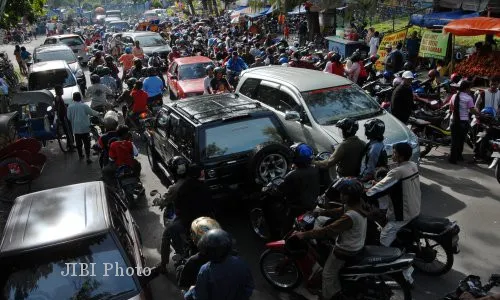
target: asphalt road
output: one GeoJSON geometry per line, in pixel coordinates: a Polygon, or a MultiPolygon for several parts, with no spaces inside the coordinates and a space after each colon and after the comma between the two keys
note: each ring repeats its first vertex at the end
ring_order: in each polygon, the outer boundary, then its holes
{"type": "MultiPolygon", "coordinates": [[[[465,162],[458,165],[450,165],[445,158],[450,149],[440,147],[423,160],[420,165],[423,213],[457,220],[461,228],[460,239],[460,253],[456,256],[452,271],[440,277],[429,277],[415,272],[415,286],[412,292],[414,299],[421,300],[436,299],[455,289],[459,280],[470,274],[480,275],[485,281],[492,273],[500,273],[500,188],[500,184],[494,179],[494,172],[483,165],[477,165],[465,162]]],[[[252,299],[316,299],[299,288],[296,293],[306,294],[307,298],[278,292],[268,285],[260,274],[258,262],[265,245],[252,233],[247,217],[243,211],[234,210],[219,219],[225,229],[232,233],[236,239],[241,255],[248,263],[251,268],[257,288],[252,299]]],[[[101,170],[96,162],[90,165],[78,160],[76,153],[62,154],[56,143],[52,143],[42,150],[48,157],[48,161],[41,177],[33,183],[32,190],[34,191],[87,181],[98,180],[101,170]]],[[[152,266],[160,261],[159,251],[163,225],[161,219],[161,213],[157,208],[152,206],[152,199],[148,196],[147,202],[133,213],[141,229],[147,265],[152,266]]],[[[168,277],[161,276],[152,282],[155,299],[183,299],[170,279],[175,277],[171,269],[168,277]]],[[[166,189],[156,175],[151,172],[143,145],[138,144],[141,152],[139,159],[144,167],[141,176],[147,192],[156,189],[163,193],[166,189]]],[[[43,41],[39,38],[26,46],[29,52],[43,41]]],[[[6,50],[12,58],[13,46],[1,45],[0,50],[6,50]]],[[[465,160],[472,160],[470,148],[466,147],[465,160]]],[[[14,192],[18,194],[27,192],[25,188],[21,188],[14,192]]]]}

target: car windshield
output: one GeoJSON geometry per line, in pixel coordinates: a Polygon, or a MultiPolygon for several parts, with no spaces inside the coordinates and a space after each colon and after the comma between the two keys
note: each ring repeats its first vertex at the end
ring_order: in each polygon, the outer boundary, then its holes
{"type": "Polygon", "coordinates": [[[223,123],[219,126],[205,129],[205,149],[203,149],[203,156],[208,159],[252,150],[258,145],[268,142],[273,142],[282,143],[283,139],[274,121],[270,117],[251,119],[244,119],[229,123],[223,123]]]}
{"type": "Polygon", "coordinates": [[[182,65],[179,68],[178,80],[184,80],[195,79],[204,78],[206,75],[206,70],[205,68],[209,65],[213,65],[213,63],[212,62],[208,62],[204,63],[198,63],[194,64],[182,65]]]}
{"type": "Polygon", "coordinates": [[[60,41],[65,44],[71,47],[83,45],[83,42],[81,38],[79,37],[68,37],[66,38],[61,38],[60,41]]]}
{"type": "Polygon", "coordinates": [[[137,36],[136,35],[135,40],[140,42],[140,46],[143,47],[147,47],[162,46],[167,44],[165,40],[159,35],[146,35],[142,36],[137,36]]]}
{"type": "Polygon", "coordinates": [[[76,81],[74,77],[69,70],[65,69],[59,69],[55,70],[50,70],[38,72],[34,72],[30,73],[28,83],[29,89],[33,90],[54,89],[55,86],[60,85],[64,87],[70,87],[76,85],[76,81]]]}
{"type": "Polygon", "coordinates": [[[331,125],[344,118],[350,117],[357,118],[364,118],[377,115],[382,112],[378,104],[363,91],[355,85],[346,85],[341,86],[305,92],[301,93],[310,112],[317,123],[321,125],[331,125]]]}
{"type": "Polygon", "coordinates": [[[110,25],[111,27],[120,28],[126,28],[130,25],[126,22],[111,22],[110,25]]]}
{"type": "Polygon", "coordinates": [[[115,296],[128,294],[132,296],[138,292],[138,288],[133,277],[126,275],[127,265],[113,238],[108,234],[63,246],[47,248],[34,253],[21,255],[2,263],[2,274],[0,278],[2,299],[20,300],[25,299],[108,299],[115,296]],[[88,266],[89,276],[85,276],[84,266],[88,266]],[[114,273],[122,268],[124,275],[114,273]]]}
{"type": "Polygon", "coordinates": [[[35,54],[35,62],[41,62],[57,60],[65,60],[68,64],[75,63],[77,60],[72,50],[63,50],[59,51],[49,51],[39,52],[35,54]]]}

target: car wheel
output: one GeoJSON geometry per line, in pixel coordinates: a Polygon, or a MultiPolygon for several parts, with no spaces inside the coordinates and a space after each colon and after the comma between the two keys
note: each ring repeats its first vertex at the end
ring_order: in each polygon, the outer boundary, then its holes
{"type": "Polygon", "coordinates": [[[251,157],[249,166],[250,178],[252,182],[261,185],[265,184],[277,177],[284,177],[290,168],[290,159],[291,157],[289,149],[285,146],[278,143],[271,142],[256,146],[251,157]]]}

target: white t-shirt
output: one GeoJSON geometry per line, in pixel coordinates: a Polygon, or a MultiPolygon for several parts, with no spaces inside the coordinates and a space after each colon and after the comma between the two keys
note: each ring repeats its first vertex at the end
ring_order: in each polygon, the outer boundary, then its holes
{"type": "Polygon", "coordinates": [[[372,37],[369,42],[370,49],[369,52],[369,56],[373,55],[377,53],[377,51],[379,44],[379,38],[377,37],[372,37]]]}
{"type": "Polygon", "coordinates": [[[347,68],[348,79],[355,83],[357,83],[358,78],[360,71],[360,66],[358,62],[354,62],[349,68],[347,68]]]}
{"type": "Polygon", "coordinates": [[[204,79],[204,95],[208,94],[207,90],[210,90],[211,84],[211,80],[214,79],[208,76],[207,75],[204,79]]]}
{"type": "Polygon", "coordinates": [[[328,73],[332,73],[332,62],[330,61],[329,60],[326,64],[324,69],[323,72],[328,73]]]}

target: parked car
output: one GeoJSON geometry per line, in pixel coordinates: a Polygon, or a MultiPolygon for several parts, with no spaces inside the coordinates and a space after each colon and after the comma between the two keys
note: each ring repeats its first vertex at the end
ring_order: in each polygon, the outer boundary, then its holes
{"type": "Polygon", "coordinates": [[[399,142],[409,142],[413,149],[412,161],[418,162],[420,149],[417,137],[406,126],[380,107],[378,103],[368,95],[358,86],[344,77],[301,68],[284,68],[280,66],[274,67],[254,68],[243,71],[235,92],[243,99],[253,99],[277,114],[283,122],[286,129],[294,141],[306,142],[319,152],[332,151],[332,145],[338,145],[342,140],[341,130],[335,126],[336,122],[347,117],[352,117],[359,121],[359,130],[357,134],[360,138],[366,141],[363,124],[369,119],[377,118],[383,121],[386,126],[384,143],[385,143],[391,165],[392,145],[399,142]]]}
{"type": "Polygon", "coordinates": [[[65,45],[43,45],[34,49],[33,56],[33,60],[35,63],[58,60],[65,60],[78,81],[78,85],[83,93],[86,89],[86,78],[79,61],[83,58],[77,58],[72,49],[65,45]]]}
{"type": "Polygon", "coordinates": [[[46,38],[43,45],[61,44],[65,44],[71,48],[77,57],[79,56],[83,58],[81,61],[85,66],[90,59],[87,53],[88,50],[86,46],[82,37],[76,34],[65,34],[61,35],[54,35],[46,38]]]}
{"type": "Polygon", "coordinates": [[[113,21],[109,22],[108,27],[110,28],[114,28],[115,31],[128,31],[130,28],[130,24],[126,21],[120,20],[118,21],[113,21]]]}
{"type": "Polygon", "coordinates": [[[133,31],[131,32],[124,32],[122,35],[122,42],[130,44],[134,44],[135,41],[139,41],[140,45],[143,49],[144,53],[148,56],[152,56],[153,52],[158,52],[162,59],[167,59],[168,55],[171,51],[171,49],[167,42],[159,33],[147,31],[133,31]]]}
{"type": "Polygon", "coordinates": [[[65,103],[69,105],[72,101],[73,92],[81,92],[79,85],[77,83],[78,81],[66,61],[62,60],[55,60],[53,61],[49,61],[34,63],[31,67],[31,71],[28,77],[28,90],[32,91],[48,89],[55,95],[54,87],[58,85],[62,85],[64,90],[63,99],[65,103]]]}
{"type": "Polygon", "coordinates": [[[89,299],[144,299],[149,293],[147,288],[149,279],[145,268],[140,235],[138,227],[122,199],[115,193],[101,182],[88,182],[50,189],[21,196],[16,199],[6,224],[0,247],[0,262],[2,269],[0,276],[1,293],[2,299],[70,299],[83,296],[89,299]]]}
{"type": "Polygon", "coordinates": [[[290,155],[288,146],[292,143],[284,129],[283,125],[274,113],[255,102],[237,97],[233,94],[221,94],[200,96],[164,105],[155,118],[148,121],[147,142],[148,158],[153,170],[165,173],[168,178],[174,178],[167,166],[167,161],[174,156],[184,156],[191,164],[202,168],[205,182],[212,193],[212,197],[221,197],[232,194],[243,193],[252,189],[256,183],[265,183],[278,176],[284,176],[290,167],[290,155]]]}
{"type": "Polygon", "coordinates": [[[204,94],[204,79],[206,76],[206,72],[205,68],[210,65],[214,66],[213,62],[210,58],[202,56],[191,56],[189,57],[184,57],[175,59],[170,66],[167,73],[167,83],[170,93],[170,99],[173,100],[190,97],[204,94]]]}

